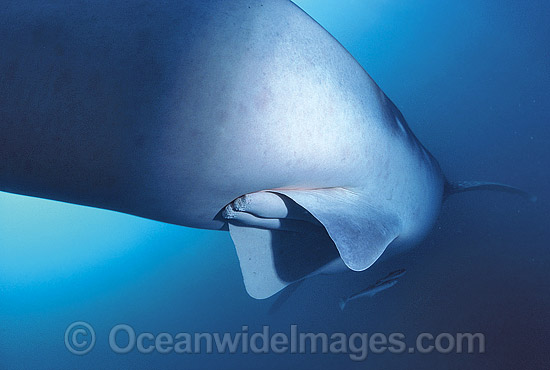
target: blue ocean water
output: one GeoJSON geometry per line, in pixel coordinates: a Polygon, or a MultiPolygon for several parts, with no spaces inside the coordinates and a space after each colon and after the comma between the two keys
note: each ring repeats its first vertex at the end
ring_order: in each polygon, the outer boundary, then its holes
{"type": "MultiPolygon", "coordinates": [[[[550,3],[540,0],[469,0],[459,1],[437,0],[301,0],[295,2],[319,22],[349,50],[400,109],[418,138],[438,159],[449,179],[498,181],[518,186],[538,196],[536,204],[505,194],[473,192],[448,199],[433,232],[414,250],[377,265],[362,273],[350,273],[335,277],[318,277],[302,283],[275,314],[269,312],[275,298],[257,301],[246,295],[234,247],[227,233],[192,229],[155,222],[113,212],[0,193],[0,369],[285,369],[364,369],[548,369],[550,362],[550,216],[550,3]],[[419,333],[484,333],[486,353],[370,353],[361,361],[354,361],[348,354],[252,353],[142,354],[137,349],[127,354],[116,354],[109,346],[109,331],[118,324],[128,324],[138,333],[224,333],[261,332],[266,324],[271,332],[289,333],[293,324],[302,332],[325,333],[403,333],[412,344],[419,333]],[[87,321],[96,332],[95,348],[82,357],[67,350],[64,335],[71,322],[87,321]],[[361,290],[392,270],[408,269],[397,285],[369,299],[353,301],[341,312],[337,299],[361,290]]],[[[91,339],[81,335],[78,344],[91,339]]]]}

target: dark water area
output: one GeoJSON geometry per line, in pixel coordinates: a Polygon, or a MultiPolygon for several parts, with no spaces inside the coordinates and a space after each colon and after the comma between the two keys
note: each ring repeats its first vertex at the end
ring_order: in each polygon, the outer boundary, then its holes
{"type": "Polygon", "coordinates": [[[431,234],[417,248],[375,264],[365,272],[316,277],[299,285],[275,313],[269,310],[277,297],[255,301],[245,292],[237,257],[228,233],[179,227],[107,211],[0,193],[0,370],[35,369],[459,369],[548,369],[550,365],[550,106],[550,5],[547,1],[347,0],[301,0],[296,3],[330,31],[356,58],[403,113],[414,133],[439,161],[448,179],[497,181],[519,187],[539,197],[536,204],[506,193],[474,192],[453,196],[446,202],[431,234]],[[290,333],[292,324],[301,332],[350,334],[357,333],[403,333],[410,348],[420,333],[484,333],[485,353],[390,353],[369,353],[364,360],[354,361],[349,354],[321,353],[226,353],[144,354],[135,349],[127,354],[116,354],[109,345],[109,332],[118,324],[128,324],[138,333],[224,333],[261,332],[266,325],[271,333],[290,333]],[[63,342],[68,325],[80,321],[88,322],[96,332],[95,348],[84,356],[74,355],[63,342]],[[354,300],[341,312],[337,301],[361,290],[400,267],[408,270],[395,286],[370,298],[354,300]]]}

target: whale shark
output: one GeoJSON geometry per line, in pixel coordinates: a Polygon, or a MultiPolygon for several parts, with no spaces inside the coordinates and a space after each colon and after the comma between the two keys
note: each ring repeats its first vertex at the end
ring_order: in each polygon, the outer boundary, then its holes
{"type": "Polygon", "coordinates": [[[419,244],[434,224],[444,199],[452,193],[480,189],[522,192],[506,185],[477,182],[450,183],[444,176],[437,161],[412,133],[402,114],[349,52],[334,37],[295,4],[287,0],[191,0],[139,1],[75,0],[6,2],[0,15],[0,191],[107,209],[188,227],[228,231],[234,241],[247,292],[256,299],[267,298],[293,283],[318,274],[366,270],[380,258],[419,244]]]}

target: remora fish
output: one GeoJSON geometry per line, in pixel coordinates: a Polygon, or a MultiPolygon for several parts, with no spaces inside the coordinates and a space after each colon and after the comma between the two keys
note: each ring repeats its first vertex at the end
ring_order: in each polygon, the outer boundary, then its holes
{"type": "Polygon", "coordinates": [[[397,279],[403,276],[406,272],[406,270],[404,269],[400,269],[389,273],[386,277],[380,279],[375,283],[378,284],[392,280],[397,279]]]}
{"type": "Polygon", "coordinates": [[[339,303],[341,310],[344,310],[345,306],[349,301],[364,297],[372,297],[378,293],[389,288],[393,287],[398,281],[396,278],[391,280],[385,281],[370,286],[364,290],[350,296],[346,298],[341,299],[339,303]]]}

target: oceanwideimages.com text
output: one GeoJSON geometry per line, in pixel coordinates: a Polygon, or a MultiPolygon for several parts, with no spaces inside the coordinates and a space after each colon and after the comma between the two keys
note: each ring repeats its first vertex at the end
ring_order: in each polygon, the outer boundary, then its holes
{"type": "MultiPolygon", "coordinates": [[[[485,353],[485,336],[481,333],[420,333],[410,342],[403,333],[345,333],[301,332],[297,325],[290,325],[288,332],[272,332],[269,326],[263,326],[261,331],[253,331],[247,326],[242,326],[241,331],[232,333],[182,332],[173,333],[165,332],[160,333],[138,332],[132,326],[125,324],[118,324],[110,330],[107,340],[112,351],[118,354],[127,354],[133,352],[145,354],[155,353],[164,354],[243,353],[304,354],[308,353],[337,354],[344,354],[354,361],[364,361],[370,354],[395,353],[393,354],[414,353],[428,354],[433,353],[485,353]]],[[[97,340],[95,331],[90,324],[83,322],[74,322],[65,331],[65,343],[68,350],[77,355],[85,355],[93,349],[97,340]]]]}

